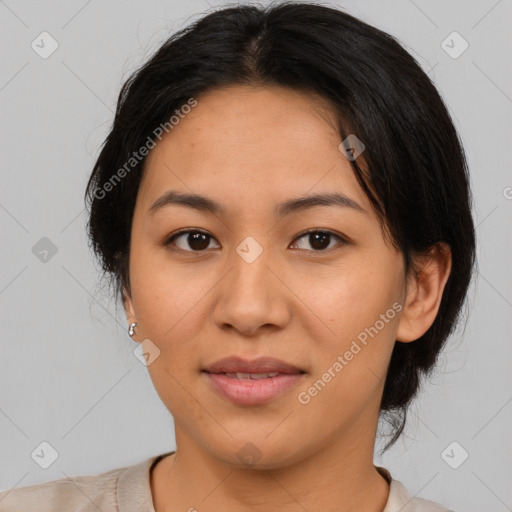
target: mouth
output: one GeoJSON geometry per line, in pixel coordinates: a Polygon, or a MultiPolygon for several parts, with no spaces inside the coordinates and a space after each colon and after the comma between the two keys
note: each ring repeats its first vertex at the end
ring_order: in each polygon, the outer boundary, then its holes
{"type": "MultiPolygon", "coordinates": [[[[248,375],[254,376],[263,375],[267,376],[273,374],[294,374],[305,373],[305,371],[296,366],[275,358],[269,357],[260,357],[254,360],[250,361],[237,356],[233,356],[221,359],[205,367],[203,371],[212,374],[225,374],[248,375]]],[[[248,377],[239,377],[243,379],[248,377]]]]}
{"type": "Polygon", "coordinates": [[[235,379],[244,380],[250,379],[255,380],[261,379],[272,378],[276,377],[279,375],[285,375],[278,372],[262,373],[249,373],[237,372],[235,373],[231,372],[221,373],[227,377],[235,379]]]}
{"type": "Polygon", "coordinates": [[[201,371],[206,376],[214,391],[234,404],[242,406],[261,405],[271,401],[297,385],[306,375],[305,371],[295,366],[274,358],[263,357],[250,361],[237,357],[230,357],[217,361],[201,371]]]}

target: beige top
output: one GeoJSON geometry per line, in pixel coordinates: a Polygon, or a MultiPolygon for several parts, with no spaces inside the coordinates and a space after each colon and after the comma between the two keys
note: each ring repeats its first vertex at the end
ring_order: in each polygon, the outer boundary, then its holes
{"type": "MultiPolygon", "coordinates": [[[[78,512],[117,512],[155,512],[153,504],[150,483],[150,470],[159,460],[173,452],[169,452],[145,460],[135,465],[116,469],[93,476],[79,476],[51,481],[46,483],[18,488],[0,492],[0,511],[5,512],[78,512]]],[[[412,498],[400,482],[393,479],[386,469],[377,466],[377,470],[390,482],[390,491],[387,503],[383,512],[451,512],[445,507],[430,501],[419,498],[412,498]]]]}

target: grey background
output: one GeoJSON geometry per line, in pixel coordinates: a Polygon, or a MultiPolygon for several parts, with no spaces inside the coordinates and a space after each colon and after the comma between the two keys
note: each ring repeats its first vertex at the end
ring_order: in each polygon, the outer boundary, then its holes
{"type": "MultiPolygon", "coordinates": [[[[0,270],[1,350],[0,367],[0,489],[24,486],[81,474],[96,474],[174,449],[172,418],[158,398],[146,369],[132,354],[137,345],[128,337],[124,315],[98,286],[98,269],[87,247],[83,195],[87,178],[111,123],[119,89],[126,78],[170,34],[219,4],[212,0],[135,2],[91,1],[48,2],[0,0],[0,36],[2,61],[0,82],[2,186],[0,192],[3,263],[0,270]],[[58,459],[47,469],[40,468],[30,455],[45,440],[58,451],[58,459]],[[45,30],[60,44],[51,56],[43,60],[30,45],[45,30]],[[42,237],[50,239],[58,251],[43,263],[32,251],[42,237]]],[[[474,213],[477,226],[479,270],[469,294],[469,321],[452,336],[436,374],[411,409],[406,435],[377,464],[385,466],[414,494],[438,501],[457,511],[512,511],[512,404],[511,339],[512,277],[510,262],[512,197],[511,154],[512,73],[510,65],[512,1],[341,1],[332,3],[397,37],[430,74],[447,102],[467,150],[475,201],[474,213]],[[467,50],[456,59],[448,55],[440,44],[455,30],[470,44],[467,50]],[[447,464],[440,453],[455,440],[470,456],[457,470],[447,464]]],[[[452,460],[461,456],[460,447],[450,453],[452,460]]]]}

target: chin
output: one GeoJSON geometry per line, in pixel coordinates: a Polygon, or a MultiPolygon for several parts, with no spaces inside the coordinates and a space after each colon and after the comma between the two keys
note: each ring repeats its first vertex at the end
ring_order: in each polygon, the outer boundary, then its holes
{"type": "Polygon", "coordinates": [[[274,440],[269,438],[275,434],[267,435],[258,434],[253,436],[247,432],[243,435],[224,438],[221,442],[207,443],[211,454],[228,465],[238,469],[247,469],[266,470],[283,468],[301,461],[308,450],[298,442],[285,435],[281,436],[276,435],[274,440]]]}

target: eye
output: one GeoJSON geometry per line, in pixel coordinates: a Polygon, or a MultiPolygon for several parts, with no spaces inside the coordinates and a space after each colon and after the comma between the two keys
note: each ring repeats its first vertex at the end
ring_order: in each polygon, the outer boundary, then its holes
{"type": "Polygon", "coordinates": [[[213,238],[212,236],[205,232],[197,230],[188,230],[176,233],[167,239],[164,244],[166,246],[173,244],[177,245],[179,249],[189,252],[199,252],[208,249],[209,243],[213,238]],[[174,241],[181,239],[185,240],[180,242],[181,246],[174,241]],[[186,245],[193,250],[187,249],[186,245]]]}
{"type": "MultiPolygon", "coordinates": [[[[325,230],[320,230],[310,230],[304,233],[294,240],[299,240],[305,238],[310,244],[314,252],[322,252],[332,248],[332,245],[330,248],[329,246],[332,239],[338,240],[338,245],[349,243],[345,239],[335,233],[331,231],[325,230]]],[[[299,247],[299,249],[304,249],[304,247],[299,247]]]]}
{"type": "MultiPolygon", "coordinates": [[[[207,233],[199,230],[184,230],[170,236],[164,243],[165,246],[174,245],[179,249],[188,252],[202,252],[209,248],[210,241],[215,239],[207,233]]],[[[313,249],[314,252],[320,252],[328,250],[333,247],[329,245],[333,240],[337,240],[339,245],[349,243],[344,238],[329,230],[320,230],[319,229],[306,231],[294,240],[299,240],[308,237],[307,239],[313,249]]],[[[307,248],[299,247],[300,249],[311,250],[307,248]]]]}

